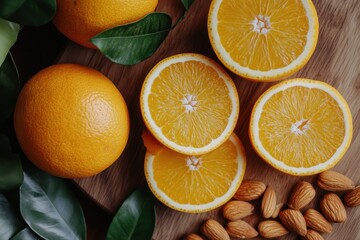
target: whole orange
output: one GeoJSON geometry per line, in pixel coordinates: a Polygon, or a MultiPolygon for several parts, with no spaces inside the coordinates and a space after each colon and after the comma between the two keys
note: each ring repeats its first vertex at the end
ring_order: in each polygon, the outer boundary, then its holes
{"type": "Polygon", "coordinates": [[[90,68],[74,64],[57,64],[44,69],[32,77],[25,85],[21,91],[16,104],[14,115],[14,125],[17,138],[21,147],[25,154],[36,166],[53,175],[66,178],[76,178],[92,176],[102,171],[111,165],[120,156],[126,145],[129,133],[129,116],[126,104],[121,94],[112,82],[100,72],[90,68]]]}
{"type": "Polygon", "coordinates": [[[59,31],[73,41],[83,46],[91,48],[95,48],[95,46],[89,42],[89,39],[103,31],[116,26],[126,24],[137,20],[154,11],[159,0],[144,0],[140,1],[128,0],[57,0],[57,10],[53,22],[59,31]]]}

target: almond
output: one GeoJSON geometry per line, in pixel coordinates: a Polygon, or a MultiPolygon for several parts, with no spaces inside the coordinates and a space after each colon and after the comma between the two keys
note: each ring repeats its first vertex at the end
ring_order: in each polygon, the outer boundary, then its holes
{"type": "Polygon", "coordinates": [[[237,191],[234,196],[235,199],[245,201],[250,201],[255,200],[260,198],[264,192],[266,188],[266,186],[263,182],[259,181],[251,180],[244,180],[237,191]]]}
{"type": "Polygon", "coordinates": [[[273,213],[271,217],[273,218],[277,218],[279,214],[279,213],[281,210],[281,209],[284,205],[284,203],[281,203],[277,204],[273,213]]]}
{"type": "Polygon", "coordinates": [[[212,240],[230,240],[230,238],[227,232],[224,228],[220,223],[213,219],[208,219],[201,227],[201,232],[207,237],[212,240]]]}
{"type": "Polygon", "coordinates": [[[331,233],[333,229],[333,228],[330,222],[329,223],[321,213],[314,209],[309,209],[305,212],[304,216],[306,223],[307,227],[311,228],[317,231],[327,233],[331,233]]]}
{"type": "Polygon", "coordinates": [[[223,216],[227,219],[232,221],[236,220],[241,219],[252,214],[253,214],[254,208],[255,207],[251,204],[247,202],[243,201],[233,200],[235,201],[231,201],[224,205],[223,209],[223,216]]]}
{"type": "Polygon", "coordinates": [[[270,186],[268,186],[265,191],[263,197],[261,207],[261,211],[264,218],[270,218],[274,212],[276,207],[276,194],[274,189],[270,186]]]}
{"type": "Polygon", "coordinates": [[[319,174],[317,182],[318,186],[323,189],[329,191],[346,191],[355,188],[355,184],[354,183],[351,179],[340,173],[333,171],[326,171],[319,174]]]}
{"type": "Polygon", "coordinates": [[[260,222],[258,226],[258,230],[260,235],[265,238],[274,238],[283,236],[289,233],[289,232],[282,224],[277,221],[273,220],[266,220],[261,222],[260,222]]]}
{"type": "Polygon", "coordinates": [[[344,201],[347,206],[350,207],[355,207],[360,205],[360,186],[357,187],[349,192],[346,193],[344,197],[344,201]]]}
{"type": "Polygon", "coordinates": [[[226,230],[231,237],[238,238],[253,238],[257,236],[258,236],[258,232],[250,225],[246,222],[242,220],[235,220],[237,221],[232,221],[228,222],[226,229],[226,230]]]}
{"type": "Polygon", "coordinates": [[[311,229],[310,228],[304,238],[306,240],[324,240],[324,238],[316,231],[311,229]]]}
{"type": "Polygon", "coordinates": [[[323,196],[323,197],[320,202],[320,207],[322,211],[322,212],[328,221],[335,222],[342,222],[346,221],[347,217],[347,214],[344,206],[340,199],[336,194],[332,193],[328,193],[323,196]]]}
{"type": "Polygon", "coordinates": [[[296,233],[301,236],[305,236],[307,232],[307,229],[305,220],[302,214],[299,210],[287,209],[280,212],[279,215],[281,222],[283,223],[285,227],[291,231],[296,233]]]}
{"type": "Polygon", "coordinates": [[[300,210],[311,202],[315,196],[316,192],[312,185],[308,182],[302,181],[295,186],[290,197],[288,204],[289,207],[296,210],[300,210]]]}
{"type": "Polygon", "coordinates": [[[186,240],[204,240],[202,237],[194,233],[192,233],[188,235],[183,239],[186,240]]]}

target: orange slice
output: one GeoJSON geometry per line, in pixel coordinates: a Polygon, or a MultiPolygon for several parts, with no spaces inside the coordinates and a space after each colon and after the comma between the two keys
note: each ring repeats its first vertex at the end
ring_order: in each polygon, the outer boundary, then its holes
{"type": "Polygon", "coordinates": [[[208,20],[208,31],[211,44],[218,57],[227,68],[242,77],[259,81],[269,81],[281,79],[294,73],[304,66],[313,54],[317,43],[319,27],[316,10],[311,0],[272,0],[262,1],[256,0],[252,1],[246,0],[213,0],[209,11],[208,20]]]}
{"type": "Polygon", "coordinates": [[[236,88],[232,80],[224,70],[216,63],[212,60],[202,55],[196,54],[180,54],[165,59],[158,63],[150,72],[145,79],[140,96],[141,111],[145,124],[158,141],[174,151],[190,155],[197,155],[206,153],[212,151],[226,141],[233,131],[237,122],[239,111],[239,100],[236,88]]]}
{"type": "Polygon", "coordinates": [[[149,186],[154,195],[162,202],[169,207],[179,211],[194,213],[209,211],[218,207],[226,203],[233,196],[240,185],[244,175],[246,166],[246,160],[244,148],[238,137],[233,133],[229,139],[218,148],[211,152],[200,156],[186,155],[175,152],[156,141],[154,137],[149,133],[145,133],[143,136],[144,143],[147,148],[147,152],[145,156],[145,175],[149,186]]]}
{"type": "Polygon", "coordinates": [[[253,145],[258,154],[268,163],[279,170],[294,175],[312,175],[324,171],[333,167],[342,157],[350,146],[353,128],[351,112],[347,103],[337,90],[328,84],[318,81],[306,79],[292,79],[273,86],[261,95],[255,104],[251,115],[250,126],[250,138],[253,145]]]}

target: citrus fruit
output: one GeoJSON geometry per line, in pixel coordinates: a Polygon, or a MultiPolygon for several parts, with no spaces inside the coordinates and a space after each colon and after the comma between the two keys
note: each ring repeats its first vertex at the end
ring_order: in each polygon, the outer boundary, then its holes
{"type": "Polygon", "coordinates": [[[156,197],[167,206],[176,210],[191,213],[205,212],[216,208],[227,202],[235,193],[240,185],[244,175],[246,166],[246,158],[244,148],[238,137],[233,133],[228,140],[216,149],[203,155],[186,155],[178,153],[166,147],[157,141],[148,131],[143,136],[144,143],[147,149],[144,166],[146,179],[151,190],[156,197]]]}
{"type": "Polygon", "coordinates": [[[251,115],[250,124],[250,137],[252,144],[259,155],[268,163],[279,170],[294,175],[312,175],[326,170],[333,167],[342,157],[350,145],[353,130],[351,113],[348,105],[344,99],[337,90],[328,84],[318,81],[306,79],[293,79],[275,85],[270,88],[261,95],[255,104],[251,115]]]}
{"type": "Polygon", "coordinates": [[[236,88],[232,80],[224,70],[216,63],[212,60],[202,55],[196,54],[178,54],[163,60],[156,65],[148,74],[143,84],[140,98],[141,112],[146,125],[153,135],[163,144],[173,150],[182,153],[190,155],[197,155],[212,151],[226,141],[233,131],[237,122],[239,111],[239,100],[236,88]]]}
{"type": "Polygon", "coordinates": [[[90,48],[95,48],[95,46],[89,42],[89,39],[103,31],[117,26],[127,24],[135,21],[154,11],[158,3],[158,0],[145,0],[141,1],[125,0],[57,0],[57,7],[55,16],[53,22],[57,29],[71,40],[83,46],[90,48]]]}
{"type": "Polygon", "coordinates": [[[216,54],[225,66],[238,75],[248,79],[259,81],[271,81],[280,79],[289,76],[297,71],[305,65],[313,54],[317,43],[319,27],[316,10],[311,0],[296,0],[280,1],[274,0],[260,1],[238,0],[213,0],[210,7],[208,18],[208,31],[211,44],[216,54]]]}
{"type": "Polygon", "coordinates": [[[57,64],[44,69],[32,77],[25,85],[20,93],[16,105],[14,116],[14,123],[16,135],[20,145],[26,156],[37,166],[47,172],[56,176],[68,178],[77,178],[95,175],[110,166],[121,154],[127,142],[129,131],[129,117],[126,104],[122,96],[113,83],[101,73],[93,69],[75,64],[57,64]]]}

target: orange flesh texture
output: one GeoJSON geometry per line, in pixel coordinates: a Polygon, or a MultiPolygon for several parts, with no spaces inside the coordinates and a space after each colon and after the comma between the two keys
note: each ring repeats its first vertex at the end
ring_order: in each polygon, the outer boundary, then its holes
{"type": "Polygon", "coordinates": [[[300,1],[293,0],[289,1],[281,0],[272,0],[268,1],[254,0],[250,1],[246,0],[227,0],[222,2],[219,12],[218,19],[218,30],[221,43],[229,53],[232,59],[242,66],[255,70],[264,71],[281,68],[287,66],[299,56],[304,50],[307,40],[307,33],[309,28],[309,24],[304,7],[300,1]],[[259,15],[268,16],[271,24],[270,31],[266,34],[261,34],[252,30],[255,28],[251,22],[259,15]]]}
{"type": "Polygon", "coordinates": [[[333,156],[336,151],[340,146],[345,136],[345,122],[343,113],[335,100],[327,93],[319,89],[296,86],[277,93],[270,98],[264,106],[259,122],[259,133],[262,144],[272,156],[290,166],[297,167],[305,167],[314,166],[324,162],[333,156]],[[293,124],[297,122],[302,123],[296,128],[304,134],[297,134],[291,131],[293,124]]]}
{"type": "Polygon", "coordinates": [[[215,70],[208,66],[197,61],[187,61],[189,62],[176,63],[164,69],[154,81],[148,100],[149,107],[152,118],[161,129],[162,133],[170,140],[184,146],[201,147],[208,144],[222,133],[226,126],[233,107],[229,95],[229,91],[225,84],[215,70]],[[194,96],[197,103],[195,111],[187,111],[183,103],[183,99],[188,94],[194,96]]]}
{"type": "Polygon", "coordinates": [[[165,150],[156,155],[153,162],[154,176],[158,186],[169,198],[174,199],[181,204],[188,204],[199,205],[211,202],[216,198],[223,196],[228,191],[231,184],[236,175],[238,166],[236,150],[235,146],[229,141],[227,141],[215,150],[209,153],[200,156],[196,156],[197,159],[201,159],[200,167],[196,170],[191,170],[187,165],[187,160],[190,156],[185,155],[178,153],[166,148],[165,150]]]}

